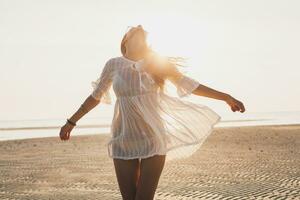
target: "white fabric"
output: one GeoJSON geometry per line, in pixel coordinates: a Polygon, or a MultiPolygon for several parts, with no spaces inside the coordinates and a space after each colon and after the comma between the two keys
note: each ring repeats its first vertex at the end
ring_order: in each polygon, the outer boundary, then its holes
{"type": "MultiPolygon", "coordinates": [[[[96,99],[102,102],[111,104],[111,97],[109,93],[110,86],[113,86],[114,93],[117,97],[114,108],[114,114],[111,126],[111,140],[107,143],[108,155],[112,158],[120,158],[124,159],[145,158],[157,154],[166,155],[166,161],[183,158],[190,156],[197,150],[213,130],[214,125],[222,119],[215,111],[204,105],[187,101],[177,97],[170,96],[165,93],[158,90],[158,86],[147,72],[143,71],[141,67],[142,60],[137,62],[121,56],[112,58],[107,61],[99,78],[91,84],[94,89],[91,95],[96,99]]],[[[182,97],[190,95],[197,88],[200,83],[194,79],[184,75],[177,80],[169,80],[176,86],[178,96],[182,97]]]]}

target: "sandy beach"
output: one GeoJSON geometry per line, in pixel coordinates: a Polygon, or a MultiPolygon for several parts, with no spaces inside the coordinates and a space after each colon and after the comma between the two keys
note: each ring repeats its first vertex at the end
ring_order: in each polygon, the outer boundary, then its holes
{"type": "MultiPolygon", "coordinates": [[[[300,199],[300,125],[275,125],[271,126],[228,127],[216,128],[195,154],[186,159],[167,162],[161,176],[155,197],[156,200],[199,199],[300,199]]],[[[71,136],[70,140],[62,141],[58,137],[28,139],[4,141],[0,141],[0,199],[26,199],[31,200],[78,199],[121,200],[112,160],[108,156],[105,144],[109,139],[110,135],[71,136]]]]}

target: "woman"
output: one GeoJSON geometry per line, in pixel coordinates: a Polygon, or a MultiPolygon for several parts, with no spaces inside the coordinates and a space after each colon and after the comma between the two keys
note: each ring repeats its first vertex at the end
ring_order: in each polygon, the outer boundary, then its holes
{"type": "Polygon", "coordinates": [[[179,98],[167,95],[164,91],[165,80],[169,80],[176,86],[178,96],[182,97],[193,94],[225,101],[230,106],[232,111],[245,112],[244,104],[228,94],[214,90],[185,75],[178,70],[179,59],[170,57],[166,58],[158,55],[147,44],[146,40],[147,32],[139,25],[136,27],[132,27],[124,36],[121,43],[122,56],[112,58],[107,61],[99,78],[92,85],[94,90],[72,117],[68,119],[66,123],[61,129],[60,136],[61,140],[68,140],[71,132],[79,119],[101,102],[111,104],[111,100],[109,90],[112,85],[117,98],[111,128],[112,139],[107,143],[108,153],[113,161],[121,195],[126,200],[149,200],[154,198],[155,193],[163,167],[166,161],[188,157],[197,150],[213,130],[213,126],[220,121],[221,117],[207,106],[186,101],[179,98]]]}

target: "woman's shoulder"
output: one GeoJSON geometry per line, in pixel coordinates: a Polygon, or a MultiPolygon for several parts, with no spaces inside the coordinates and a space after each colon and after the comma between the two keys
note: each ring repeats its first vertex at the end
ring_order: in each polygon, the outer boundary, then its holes
{"type": "Polygon", "coordinates": [[[122,58],[122,57],[123,56],[114,56],[116,57],[112,57],[107,60],[113,62],[124,60],[122,58]]]}
{"type": "Polygon", "coordinates": [[[117,68],[120,58],[118,57],[112,57],[108,59],[107,59],[104,65],[105,67],[106,68],[111,70],[115,70],[117,68]]]}
{"type": "Polygon", "coordinates": [[[112,57],[107,60],[107,64],[112,65],[110,66],[115,67],[119,65],[119,62],[120,64],[123,60],[121,56],[114,56],[116,57],[112,57]]]}

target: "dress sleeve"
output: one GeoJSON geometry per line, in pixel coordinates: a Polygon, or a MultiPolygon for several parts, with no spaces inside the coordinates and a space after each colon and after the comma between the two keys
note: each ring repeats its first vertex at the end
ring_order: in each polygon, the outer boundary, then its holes
{"type": "Polygon", "coordinates": [[[109,90],[112,84],[112,78],[113,72],[112,68],[111,59],[106,62],[98,79],[94,81],[91,82],[91,84],[93,88],[93,90],[91,94],[92,97],[97,100],[100,100],[100,102],[108,104],[111,104],[111,97],[110,92],[109,90]]]}
{"type": "Polygon", "coordinates": [[[179,75],[172,77],[169,78],[170,82],[171,82],[176,86],[177,90],[177,95],[180,97],[184,97],[190,95],[200,84],[198,81],[184,74],[180,73],[179,75]]]}

